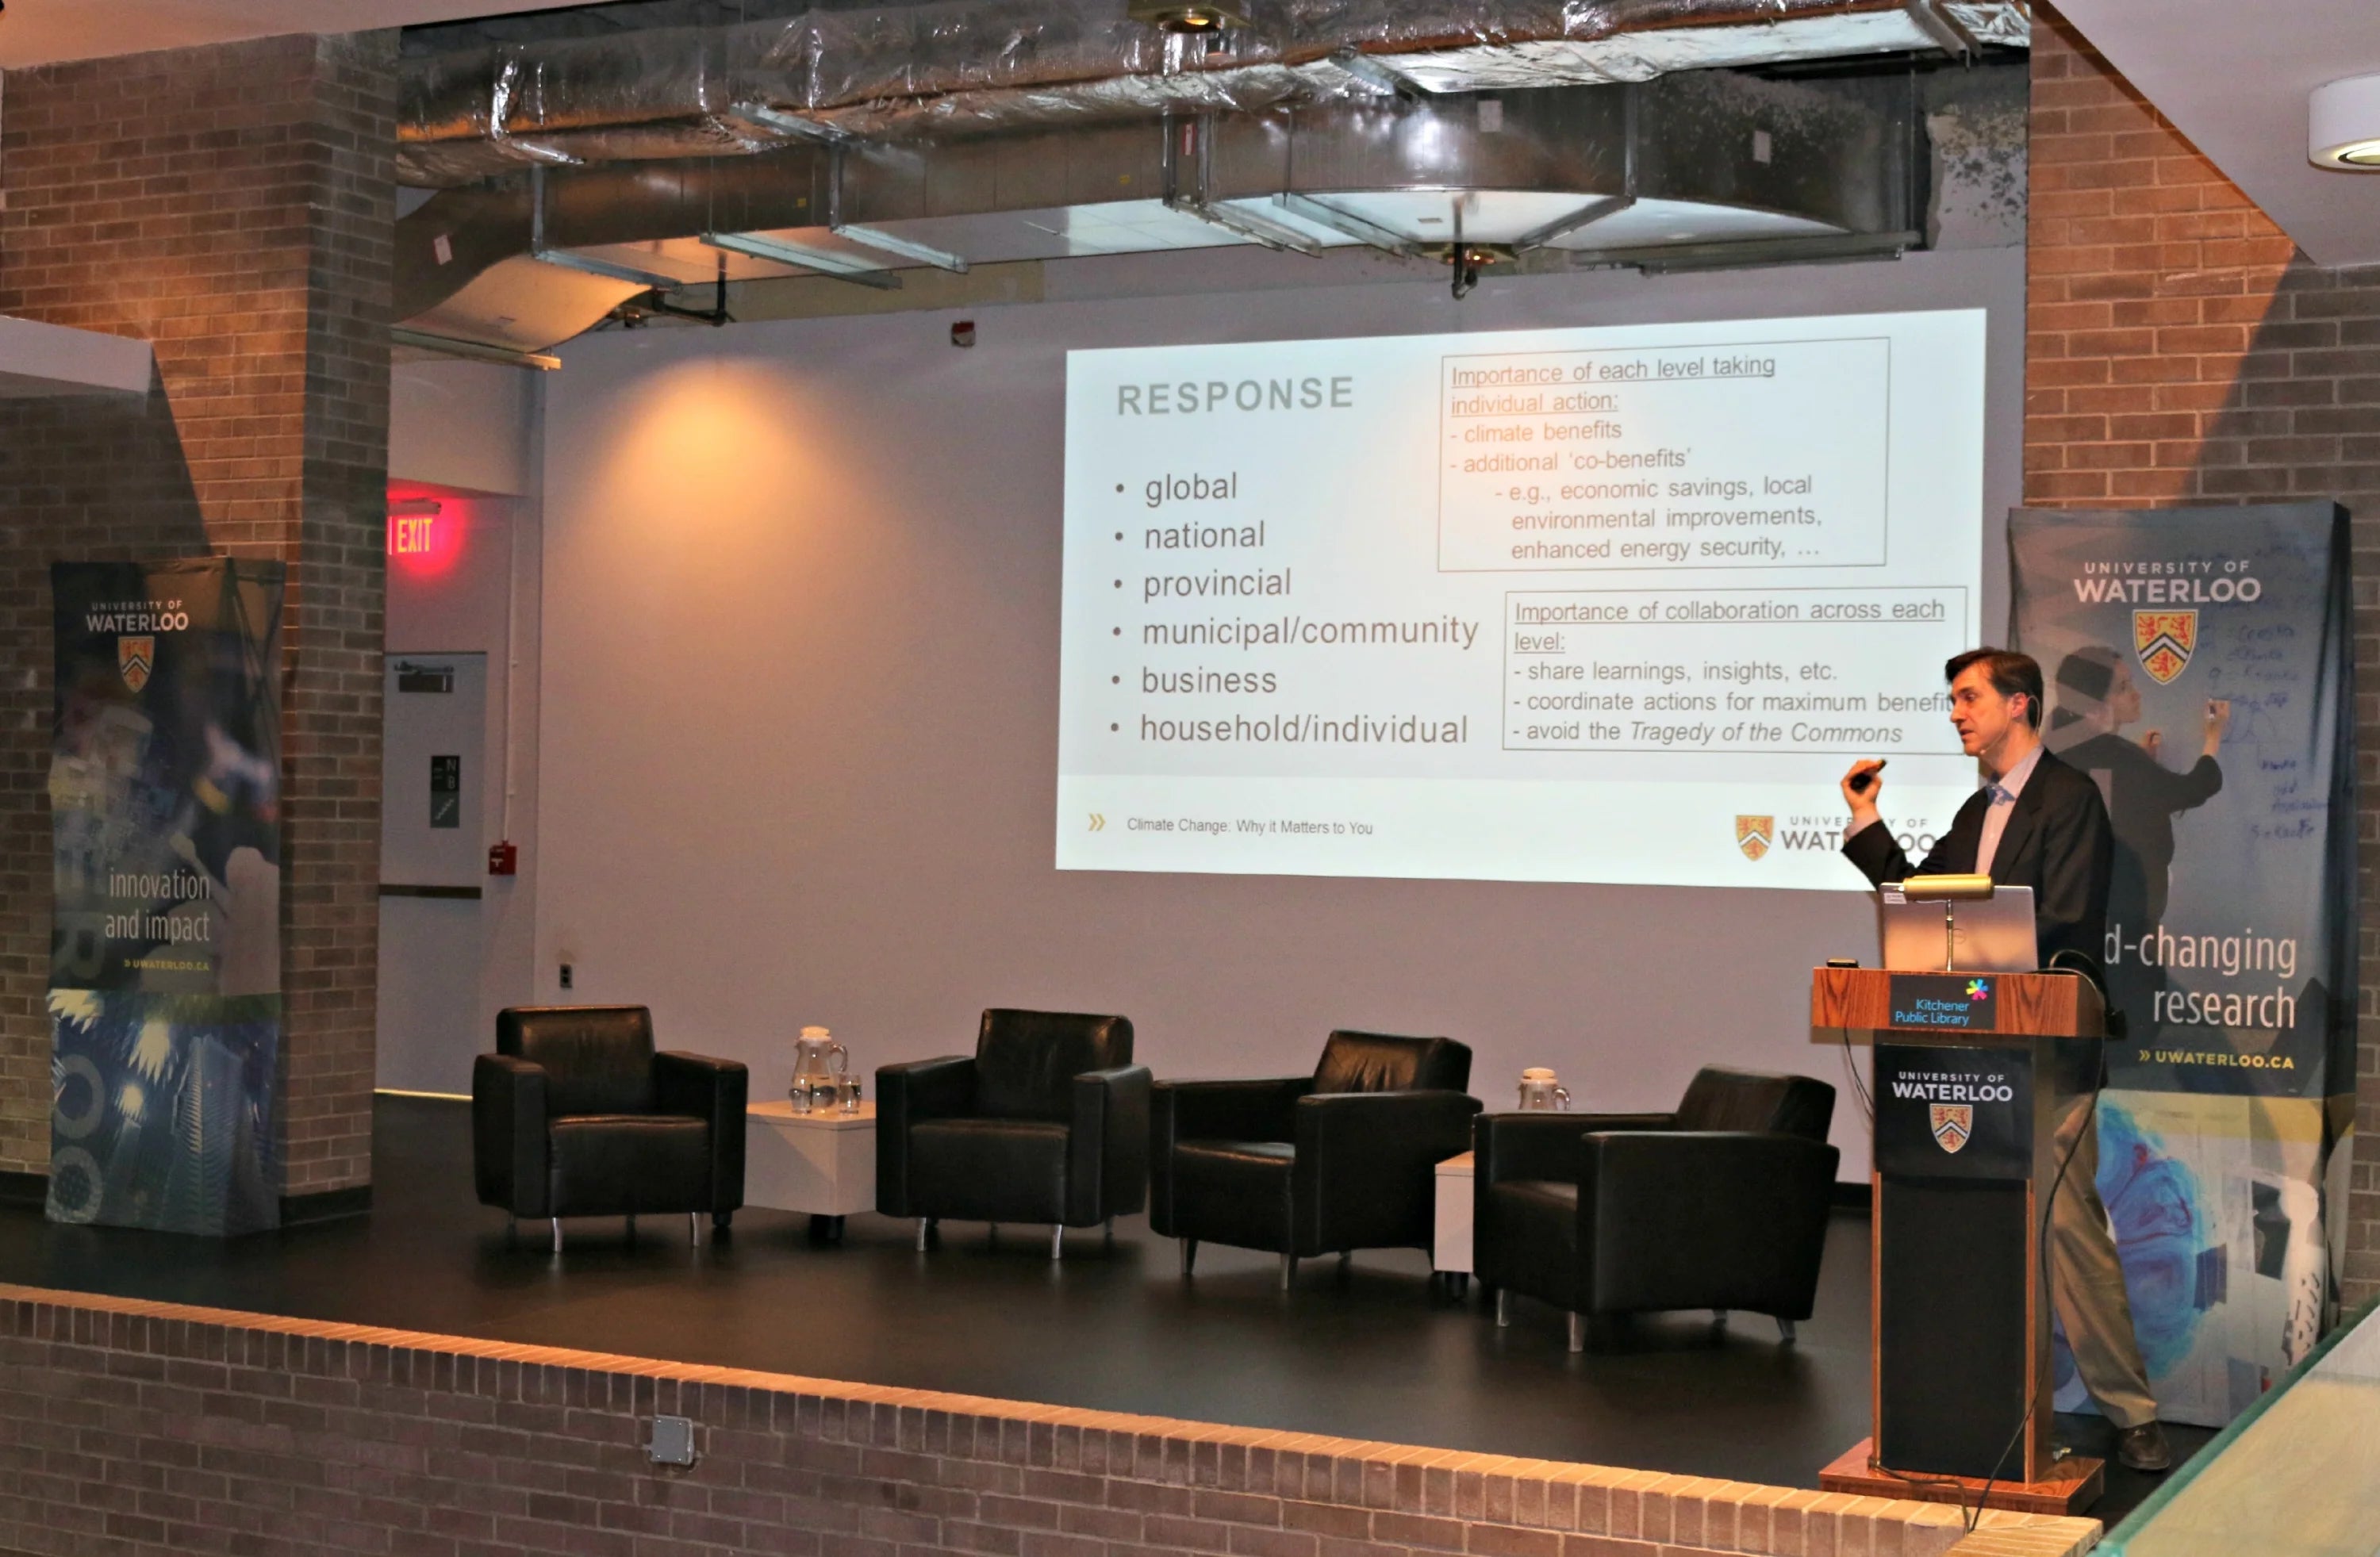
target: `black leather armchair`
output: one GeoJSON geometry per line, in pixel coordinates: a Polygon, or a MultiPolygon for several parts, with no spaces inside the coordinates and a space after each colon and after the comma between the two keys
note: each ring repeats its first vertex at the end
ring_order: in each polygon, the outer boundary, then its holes
{"type": "Polygon", "coordinates": [[[635,1215],[686,1213],[694,1235],[705,1212],[723,1232],[743,1202],[748,1074],[740,1063],[654,1049],[650,1011],[644,1007],[511,1007],[498,1013],[496,1053],[476,1058],[472,1092],[474,1171],[480,1202],[505,1209],[509,1218],[547,1218],[552,1223],[552,1248],[561,1251],[563,1217],[625,1214],[633,1231],[635,1215]]]}
{"type": "Polygon", "coordinates": [[[1583,1350],[1588,1316],[1683,1309],[1745,1310],[1773,1316],[1785,1341],[1812,1311],[1840,1153],[1827,1142],[1835,1089],[1812,1079],[1706,1068],[1695,1077],[1674,1114],[1596,1116],[1542,1112],[1483,1115],[1475,1125],[1475,1262],[1481,1284],[1496,1291],[1498,1323],[1509,1324],[1514,1292],[1568,1310],[1571,1350],[1583,1350]]]}
{"type": "Polygon", "coordinates": [[[1314,1075],[1274,1080],[1162,1082],[1154,1091],[1152,1225],[1159,1234],[1181,1238],[1183,1274],[1190,1275],[1201,1239],[1281,1253],[1282,1287],[1291,1285],[1298,1258],[1365,1248],[1430,1247],[1434,1228],[1434,1165],[1464,1152],[1479,1103],[1464,1093],[1472,1055],[1466,1045],[1448,1040],[1342,1032],[1331,1033],[1314,1075]]]}
{"type": "Polygon", "coordinates": [[[1094,1225],[1142,1210],[1147,1198],[1150,1072],[1132,1062],[1133,1026],[1125,1017],[992,1008],[982,1013],[976,1054],[882,1067],[877,1072],[878,1210],[884,1214],[918,1219],[918,1249],[925,1249],[940,1219],[1049,1224],[1051,1259],[1062,1258],[1064,1228],[1094,1225]]]}

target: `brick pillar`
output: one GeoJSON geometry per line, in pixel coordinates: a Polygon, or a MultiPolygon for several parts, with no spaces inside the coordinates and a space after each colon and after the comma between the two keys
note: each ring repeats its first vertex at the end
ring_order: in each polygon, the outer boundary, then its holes
{"type": "Polygon", "coordinates": [[[2350,1306],[2380,1292],[2380,933],[2369,911],[2380,824],[2380,269],[2321,271],[2057,14],[2036,6],[2032,68],[2024,493],[2029,505],[2124,507],[2337,497],[2353,512],[2360,898],[2366,906],[2359,946],[2357,1136],[2349,1206],[2330,1210],[2350,1219],[2342,1292],[2350,1306]]]}
{"type": "Polygon", "coordinates": [[[308,1208],[355,1202],[369,1193],[375,982],[382,623],[395,96],[394,35],[296,36],[8,72],[0,86],[0,312],[151,340],[159,371],[146,403],[0,402],[0,644],[9,670],[0,688],[0,1171],[16,1182],[47,1171],[49,1089],[46,982],[51,865],[46,800],[52,657],[47,567],[52,561],[217,554],[281,559],[289,568],[284,726],[285,1193],[308,1208]]]}

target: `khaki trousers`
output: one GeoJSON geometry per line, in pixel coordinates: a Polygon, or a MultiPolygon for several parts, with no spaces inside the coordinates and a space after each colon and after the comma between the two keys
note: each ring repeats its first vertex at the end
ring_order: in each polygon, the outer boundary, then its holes
{"type": "Polygon", "coordinates": [[[2136,1337],[2111,1227],[2095,1183],[2098,1157],[2095,1095],[2086,1093],[2057,1097],[2056,1160],[2073,1151],[2051,1208],[2050,1273],[2053,1303],[2085,1385],[2105,1414],[2119,1430],[2153,1421],[2158,1414],[2136,1337]]]}

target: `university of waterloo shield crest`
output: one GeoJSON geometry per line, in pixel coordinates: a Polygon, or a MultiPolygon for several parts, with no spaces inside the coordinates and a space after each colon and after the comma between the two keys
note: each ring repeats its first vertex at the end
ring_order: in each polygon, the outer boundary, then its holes
{"type": "Polygon", "coordinates": [[[1955,1154],[1966,1144],[1972,1134],[1973,1121],[1973,1104],[1935,1103],[1930,1105],[1930,1127],[1933,1137],[1946,1153],[1955,1154]]]}
{"type": "Polygon", "coordinates": [[[2136,610],[2133,614],[2133,639],[2136,655],[2145,673],[2161,685],[2170,683],[2184,670],[2194,653],[2198,613],[2195,610],[2136,610]]]}
{"type": "Polygon", "coordinates": [[[1758,861],[1771,849],[1775,832],[1775,819],[1773,815],[1738,815],[1735,819],[1735,835],[1739,849],[1748,860],[1758,861]]]}
{"type": "Polygon", "coordinates": [[[119,635],[117,648],[119,671],[128,688],[137,694],[144,688],[153,670],[155,642],[152,634],[119,635]]]}

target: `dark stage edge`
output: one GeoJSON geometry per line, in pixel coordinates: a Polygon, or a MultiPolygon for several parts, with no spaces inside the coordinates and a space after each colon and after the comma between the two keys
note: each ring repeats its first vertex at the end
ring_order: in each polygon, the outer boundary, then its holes
{"type": "MultiPolygon", "coordinates": [[[[647,1217],[633,1245],[617,1219],[565,1222],[566,1253],[550,1256],[541,1223],[507,1246],[502,1215],[474,1202],[467,1104],[384,1095],[378,1102],[370,1213],[225,1241],[46,1224],[36,1207],[0,1204],[0,1281],[257,1312],[1239,1425],[1815,1489],[1820,1468],[1869,1431],[1867,1218],[1840,1213],[1830,1229],[1816,1312],[1787,1347],[1766,1318],[1741,1314],[1718,1334],[1705,1313],[1643,1319],[1581,1357],[1566,1353],[1562,1315],[1524,1300],[1507,1330],[1478,1299],[1434,1299],[1420,1253],[1360,1253],[1343,1276],[1333,1259],[1305,1262],[1293,1294],[1279,1293],[1274,1256],[1202,1245],[1195,1281],[1179,1279],[1177,1247],[1135,1218],[1118,1223],[1112,1249],[1096,1232],[1070,1232],[1065,1261],[1049,1261],[1046,1227],[1015,1227],[991,1241],[980,1225],[951,1224],[935,1251],[916,1253],[913,1223],[854,1215],[840,1246],[812,1244],[806,1215],[746,1210],[727,1238],[688,1248],[685,1217],[647,1217]]],[[[2089,1513],[2112,1523],[2157,1484],[2110,1464],[2107,1497],[2089,1513]]],[[[2098,1418],[2060,1418],[2080,1453],[2108,1454],[2112,1434],[2098,1418]]],[[[2178,1454],[2194,1453],[2212,1433],[2174,1428],[2178,1454]]]]}

